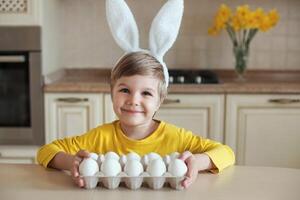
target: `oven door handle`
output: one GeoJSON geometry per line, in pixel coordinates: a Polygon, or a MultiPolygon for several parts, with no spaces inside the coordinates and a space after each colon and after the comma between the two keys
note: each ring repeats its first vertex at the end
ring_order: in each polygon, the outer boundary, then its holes
{"type": "Polygon", "coordinates": [[[26,60],[25,56],[21,55],[1,55],[0,58],[0,64],[1,62],[12,63],[22,63],[26,61],[26,60]]]}

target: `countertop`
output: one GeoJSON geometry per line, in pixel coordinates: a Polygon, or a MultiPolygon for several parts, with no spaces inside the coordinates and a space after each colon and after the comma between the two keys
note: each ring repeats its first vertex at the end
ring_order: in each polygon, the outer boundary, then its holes
{"type": "MultiPolygon", "coordinates": [[[[233,94],[300,94],[300,71],[288,71],[260,70],[248,71],[245,77],[247,81],[241,82],[237,81],[236,75],[233,70],[213,70],[218,76],[221,84],[170,84],[169,93],[196,94],[200,93],[217,94],[224,94],[228,93],[233,94]]],[[[109,69],[65,69],[67,70],[62,70],[47,77],[44,87],[44,92],[62,92],[95,93],[100,92],[109,93],[110,89],[109,85],[110,71],[109,69]]]]}
{"type": "Polygon", "coordinates": [[[300,169],[262,167],[234,166],[226,169],[219,174],[204,173],[200,173],[196,181],[187,189],[178,191],[165,186],[162,190],[153,190],[143,187],[137,190],[130,190],[122,186],[114,190],[109,190],[102,187],[98,187],[90,190],[79,188],[73,183],[71,178],[66,172],[49,169],[44,169],[42,166],[33,164],[0,164],[0,198],[9,200],[20,199],[41,199],[45,200],[62,199],[73,199],[71,200],[83,199],[87,200],[92,199],[127,199],[136,200],[140,199],[147,200],[160,199],[169,200],[198,199],[211,200],[223,199],[238,200],[242,199],[257,200],[281,200],[286,199],[290,200],[299,199],[300,195],[299,184],[300,186],[300,169]]]}

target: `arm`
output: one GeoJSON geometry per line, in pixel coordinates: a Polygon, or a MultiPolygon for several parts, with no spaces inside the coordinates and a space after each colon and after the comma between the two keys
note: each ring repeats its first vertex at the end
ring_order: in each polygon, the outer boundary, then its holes
{"type": "Polygon", "coordinates": [[[188,177],[181,183],[185,188],[189,186],[196,178],[199,171],[206,171],[206,170],[211,172],[216,173],[221,171],[227,167],[234,164],[235,160],[234,154],[231,148],[218,142],[200,137],[201,136],[194,135],[189,131],[188,131],[181,134],[183,143],[182,152],[185,152],[181,155],[181,159],[184,160],[188,167],[188,171],[186,175],[188,177]]]}
{"type": "Polygon", "coordinates": [[[37,154],[37,159],[38,163],[42,165],[46,168],[46,167],[50,167],[60,169],[70,169],[70,165],[71,155],[75,156],[74,155],[81,150],[84,149],[90,152],[98,152],[99,149],[95,148],[101,146],[100,141],[102,140],[99,138],[100,132],[97,128],[95,128],[84,134],[79,136],[70,137],[56,140],[50,143],[45,145],[40,148],[37,154]]]}
{"type": "MultiPolygon", "coordinates": [[[[181,141],[183,141],[183,145],[181,150],[180,151],[182,152],[189,151],[196,155],[198,154],[201,155],[197,160],[203,160],[201,161],[211,162],[215,166],[210,169],[208,169],[212,172],[216,173],[221,171],[227,167],[233,165],[235,161],[235,157],[234,153],[230,147],[228,146],[212,140],[203,138],[197,135],[193,135],[190,131],[186,131],[188,132],[183,133],[181,137],[181,141]],[[208,159],[206,156],[210,157],[208,159]],[[204,157],[205,157],[207,158],[205,160],[204,157]]],[[[203,170],[207,169],[206,168],[210,168],[209,166],[202,166],[203,170]]]]}
{"type": "Polygon", "coordinates": [[[62,170],[70,170],[72,166],[73,161],[75,156],[68,154],[64,152],[58,152],[49,163],[48,166],[49,167],[62,170]]]}
{"type": "Polygon", "coordinates": [[[51,161],[49,162],[48,167],[54,168],[56,169],[67,170],[71,171],[71,176],[75,183],[76,184],[80,187],[84,187],[84,181],[81,177],[80,179],[79,169],[79,165],[81,161],[85,158],[89,157],[89,153],[88,151],[80,150],[80,151],[75,154],[77,155],[72,155],[62,152],[57,153],[51,161]]]}
{"type": "Polygon", "coordinates": [[[75,183],[80,187],[84,187],[84,182],[82,178],[79,177],[79,165],[83,158],[89,157],[89,151],[93,152],[94,152],[94,146],[100,146],[92,141],[100,141],[95,138],[97,134],[94,132],[90,132],[83,135],[67,138],[56,140],[49,144],[42,146],[39,150],[37,154],[37,159],[39,164],[43,165],[45,167],[53,168],[61,170],[69,170],[75,183]],[[87,151],[81,150],[82,149],[87,149],[87,151]]]}

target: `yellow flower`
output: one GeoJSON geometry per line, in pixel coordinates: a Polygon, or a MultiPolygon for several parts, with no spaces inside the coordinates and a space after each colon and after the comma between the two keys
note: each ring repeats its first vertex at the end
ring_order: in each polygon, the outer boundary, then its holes
{"type": "Polygon", "coordinates": [[[279,19],[279,15],[276,9],[272,9],[268,14],[268,16],[270,20],[271,26],[275,26],[277,23],[279,19]]]}
{"type": "Polygon", "coordinates": [[[267,13],[261,8],[257,8],[256,10],[251,11],[248,5],[238,6],[233,14],[231,10],[226,4],[222,4],[219,8],[214,18],[213,26],[207,31],[211,35],[216,35],[220,33],[224,29],[227,31],[231,39],[235,45],[239,45],[241,43],[247,43],[247,46],[259,30],[264,32],[269,30],[271,28],[276,25],[279,19],[278,11],[274,9],[267,13]]]}
{"type": "Polygon", "coordinates": [[[258,27],[257,23],[256,22],[255,17],[253,12],[251,12],[246,18],[246,23],[245,28],[248,29],[254,29],[258,27]]]}
{"type": "Polygon", "coordinates": [[[210,30],[207,32],[211,35],[216,35],[222,30],[226,28],[226,22],[227,24],[231,16],[231,9],[227,6],[224,4],[222,4],[219,9],[217,13],[214,18],[214,23],[212,27],[208,29],[210,30]]]}
{"type": "Polygon", "coordinates": [[[237,15],[234,15],[231,20],[230,27],[231,25],[236,32],[241,31],[239,30],[243,27],[242,26],[240,19],[237,15]]]}
{"type": "Polygon", "coordinates": [[[266,15],[261,22],[260,27],[259,25],[259,30],[263,31],[264,32],[268,31],[272,26],[271,20],[269,16],[267,15],[266,15]]]}
{"type": "Polygon", "coordinates": [[[247,23],[249,19],[251,13],[249,9],[249,6],[248,5],[244,5],[242,6],[238,6],[236,10],[236,14],[235,18],[237,19],[234,19],[239,21],[240,28],[245,28],[247,25],[247,23]]]}
{"type": "Polygon", "coordinates": [[[231,15],[231,10],[227,5],[223,4],[220,6],[217,16],[218,15],[220,19],[218,20],[221,20],[225,23],[228,21],[231,15]]]}
{"type": "Polygon", "coordinates": [[[253,24],[253,28],[258,28],[260,27],[262,22],[264,19],[265,14],[263,9],[261,8],[256,9],[253,13],[253,20],[254,20],[253,24]]]}

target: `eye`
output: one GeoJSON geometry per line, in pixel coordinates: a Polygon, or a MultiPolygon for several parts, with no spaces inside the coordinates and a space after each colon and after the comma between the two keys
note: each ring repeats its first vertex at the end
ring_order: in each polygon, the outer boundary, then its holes
{"type": "Polygon", "coordinates": [[[146,96],[153,96],[152,93],[148,92],[149,91],[144,91],[142,94],[146,96]]]}
{"type": "Polygon", "coordinates": [[[119,90],[119,92],[124,93],[129,93],[129,90],[127,88],[123,88],[119,90]]]}

